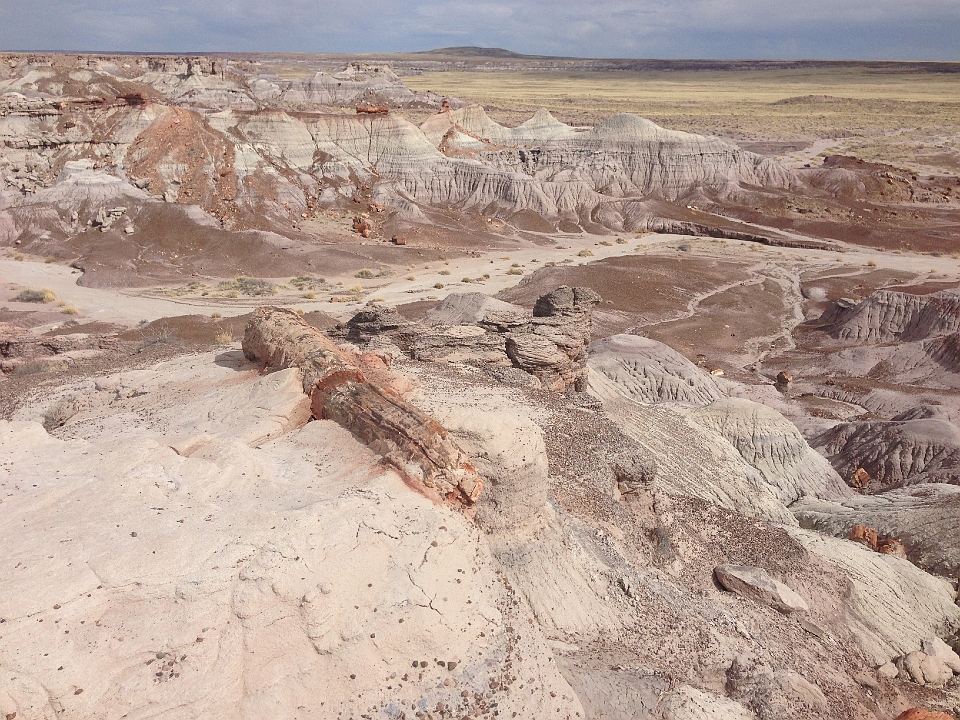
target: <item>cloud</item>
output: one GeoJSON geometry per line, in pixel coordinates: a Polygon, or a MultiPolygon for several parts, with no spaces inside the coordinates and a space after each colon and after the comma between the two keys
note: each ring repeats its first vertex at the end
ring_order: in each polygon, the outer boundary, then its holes
{"type": "Polygon", "coordinates": [[[379,52],[428,49],[453,44],[507,47],[518,52],[598,57],[731,58],[827,58],[960,60],[960,3],[955,0],[723,0],[543,0],[470,2],[466,0],[356,0],[346,3],[327,0],[33,0],[27,2],[3,0],[0,6],[0,50],[234,51],[379,52]]]}

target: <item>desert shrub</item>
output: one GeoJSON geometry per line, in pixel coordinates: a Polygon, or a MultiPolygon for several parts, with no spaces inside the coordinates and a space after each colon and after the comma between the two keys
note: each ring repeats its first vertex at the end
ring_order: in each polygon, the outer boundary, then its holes
{"type": "Polygon", "coordinates": [[[363,290],[362,286],[358,284],[356,284],[348,289],[350,292],[355,293],[361,293],[363,290]]]}
{"type": "Polygon", "coordinates": [[[367,279],[375,277],[375,272],[370,269],[365,268],[358,271],[355,275],[355,277],[363,279],[367,279]]]}
{"type": "Polygon", "coordinates": [[[589,257],[594,255],[594,253],[590,250],[585,248],[581,250],[576,254],[580,257],[589,257]]]}
{"type": "Polygon", "coordinates": [[[53,256],[46,256],[44,260],[45,264],[51,264],[55,262],[56,258],[53,256]]]}
{"type": "Polygon", "coordinates": [[[433,285],[433,287],[436,289],[440,289],[444,288],[444,284],[439,282],[438,282],[433,285]]]}
{"type": "Polygon", "coordinates": [[[523,275],[524,271],[518,267],[511,267],[506,274],[509,275],[523,275]]]}
{"type": "Polygon", "coordinates": [[[443,269],[444,270],[440,270],[438,274],[444,276],[448,276],[451,274],[449,270],[443,269]]]}
{"type": "Polygon", "coordinates": [[[233,337],[231,333],[225,331],[218,333],[215,337],[215,341],[219,344],[228,344],[233,342],[233,337]]]}
{"type": "Polygon", "coordinates": [[[612,246],[613,243],[609,242],[611,241],[603,240],[605,241],[601,241],[599,244],[603,246],[612,246]]]}
{"type": "Polygon", "coordinates": [[[68,305],[64,305],[60,310],[61,314],[74,315],[79,314],[79,310],[75,307],[68,305]]]}
{"type": "Polygon", "coordinates": [[[314,290],[321,289],[326,283],[325,279],[305,275],[292,278],[290,279],[289,284],[297,289],[302,291],[309,290],[314,290]]]}
{"type": "Polygon", "coordinates": [[[378,269],[376,276],[379,278],[392,276],[394,273],[390,268],[382,267],[378,269]]]}
{"type": "Polygon", "coordinates": [[[470,283],[472,282],[471,278],[467,277],[463,277],[461,281],[463,283],[470,283]]]}
{"type": "Polygon", "coordinates": [[[217,319],[222,318],[222,313],[218,312],[214,312],[210,315],[212,319],[217,319]]]}
{"type": "Polygon", "coordinates": [[[304,293],[302,297],[306,299],[315,299],[316,297],[316,293],[312,291],[307,291],[309,292],[304,293]]]}
{"type": "Polygon", "coordinates": [[[408,275],[407,277],[406,275],[406,280],[410,281],[414,281],[416,280],[416,276],[412,275],[408,275]]]}
{"type": "Polygon", "coordinates": [[[165,291],[165,295],[177,297],[183,296],[204,289],[205,287],[202,283],[194,281],[180,287],[165,291]]]}
{"type": "Polygon", "coordinates": [[[627,244],[628,241],[624,238],[619,237],[615,240],[617,244],[627,244]]]}
{"type": "Polygon", "coordinates": [[[260,278],[239,277],[237,280],[237,289],[242,293],[246,295],[257,296],[276,294],[277,290],[276,286],[268,281],[260,278]]]}
{"type": "Polygon", "coordinates": [[[39,290],[33,289],[27,289],[20,292],[13,300],[20,302],[39,303],[48,303],[56,300],[56,295],[52,289],[44,288],[39,290]]]}
{"type": "Polygon", "coordinates": [[[870,267],[877,267],[877,263],[876,261],[871,259],[871,260],[868,261],[867,265],[870,267]]]}

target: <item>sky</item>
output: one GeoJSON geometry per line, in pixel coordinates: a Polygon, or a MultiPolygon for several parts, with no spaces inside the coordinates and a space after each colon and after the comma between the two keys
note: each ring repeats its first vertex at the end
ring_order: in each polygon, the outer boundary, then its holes
{"type": "Polygon", "coordinates": [[[527,54],[635,58],[960,60],[960,0],[395,0],[151,0],[0,0],[0,51],[43,50],[58,51],[203,52],[231,51],[348,53],[417,51],[452,46],[500,47],[527,54]]]}

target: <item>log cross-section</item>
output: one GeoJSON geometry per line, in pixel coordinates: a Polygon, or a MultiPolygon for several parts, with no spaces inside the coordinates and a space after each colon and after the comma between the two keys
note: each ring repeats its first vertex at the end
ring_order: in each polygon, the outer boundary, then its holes
{"type": "Polygon", "coordinates": [[[246,326],[242,348],[246,357],[272,369],[295,367],[301,371],[304,392],[310,397],[313,415],[319,419],[328,419],[338,423],[380,455],[407,478],[435,490],[446,498],[473,504],[483,490],[483,483],[467,456],[439,423],[425,413],[388,390],[367,380],[358,366],[326,336],[310,326],[293,310],[266,306],[257,310],[246,326]]]}

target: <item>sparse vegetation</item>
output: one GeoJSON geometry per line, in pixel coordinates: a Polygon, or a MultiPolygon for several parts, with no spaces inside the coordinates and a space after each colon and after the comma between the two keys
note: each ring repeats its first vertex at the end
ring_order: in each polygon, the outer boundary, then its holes
{"type": "Polygon", "coordinates": [[[408,275],[407,277],[406,275],[406,280],[410,281],[414,281],[416,280],[416,276],[412,275],[408,275]]]}
{"type": "Polygon", "coordinates": [[[314,290],[322,289],[326,284],[326,279],[306,275],[302,275],[290,279],[289,285],[301,291],[314,290]]]}
{"type": "Polygon", "coordinates": [[[276,294],[278,290],[277,286],[264,279],[241,276],[234,279],[220,282],[215,290],[225,293],[227,297],[237,297],[241,294],[252,296],[261,296],[265,295],[276,294]]]}
{"type": "Polygon", "coordinates": [[[619,237],[615,240],[617,244],[627,244],[628,241],[625,238],[619,237]]]}
{"type": "Polygon", "coordinates": [[[55,262],[56,258],[53,256],[47,256],[43,259],[46,264],[51,264],[55,262]]]}
{"type": "Polygon", "coordinates": [[[316,298],[316,293],[312,291],[308,291],[308,292],[303,293],[302,297],[305,299],[311,299],[311,300],[316,298]]]}
{"type": "Polygon", "coordinates": [[[580,250],[577,254],[578,257],[590,257],[594,255],[594,253],[590,250],[585,248],[585,249],[580,250]]]}
{"type": "Polygon", "coordinates": [[[452,273],[448,270],[444,269],[438,272],[439,275],[446,276],[448,276],[452,273]]]}
{"type": "Polygon", "coordinates": [[[56,295],[53,290],[48,288],[38,289],[27,289],[23,290],[14,297],[14,300],[18,302],[37,303],[48,303],[56,301],[56,295]]]}
{"type": "Polygon", "coordinates": [[[215,336],[215,341],[219,344],[228,344],[233,342],[233,336],[228,332],[224,331],[219,333],[215,336]]]}
{"type": "Polygon", "coordinates": [[[210,315],[212,319],[217,319],[222,318],[222,313],[218,312],[214,312],[210,315]]]}
{"type": "Polygon", "coordinates": [[[376,273],[370,269],[364,268],[357,272],[355,275],[356,278],[365,279],[369,279],[375,277],[376,273]]]}
{"type": "Polygon", "coordinates": [[[163,294],[174,297],[180,297],[194,293],[205,288],[205,287],[202,283],[194,281],[183,286],[167,290],[163,294]]]}
{"type": "Polygon", "coordinates": [[[79,314],[79,310],[76,307],[68,305],[64,305],[66,306],[61,307],[60,312],[67,315],[75,315],[79,314]]]}
{"type": "Polygon", "coordinates": [[[433,287],[436,289],[443,289],[445,284],[438,282],[433,285],[433,287]]]}
{"type": "Polygon", "coordinates": [[[846,153],[870,160],[905,166],[926,165],[954,174],[956,154],[943,151],[943,138],[960,133],[960,118],[951,99],[958,95],[958,79],[955,75],[917,72],[877,73],[859,66],[816,69],[778,69],[774,71],[691,70],[582,72],[556,70],[548,72],[501,70],[486,72],[452,71],[404,78],[411,89],[432,91],[485,105],[492,119],[512,127],[528,119],[541,106],[550,111],[558,120],[575,125],[593,125],[617,112],[635,112],[667,128],[737,138],[794,139],[804,137],[843,138],[855,131],[856,138],[841,146],[846,153]],[[907,131],[891,136],[888,128],[903,128],[907,131]]]}
{"type": "Polygon", "coordinates": [[[506,274],[515,276],[518,275],[523,275],[524,273],[523,269],[518,267],[511,267],[506,274]]]}

